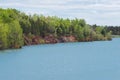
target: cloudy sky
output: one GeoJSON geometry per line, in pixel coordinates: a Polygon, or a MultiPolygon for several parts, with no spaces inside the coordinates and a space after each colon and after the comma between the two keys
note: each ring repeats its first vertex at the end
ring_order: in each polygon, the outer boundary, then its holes
{"type": "Polygon", "coordinates": [[[86,20],[87,22],[87,23],[91,24],[108,25],[120,25],[120,0],[0,0],[0,7],[3,8],[15,8],[28,14],[32,14],[36,13],[38,14],[42,14],[46,16],[48,15],[53,16],[57,16],[65,18],[82,18],[86,20]]]}

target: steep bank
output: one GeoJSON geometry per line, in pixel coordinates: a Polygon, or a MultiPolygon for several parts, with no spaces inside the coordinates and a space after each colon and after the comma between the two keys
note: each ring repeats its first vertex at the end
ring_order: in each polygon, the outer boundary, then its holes
{"type": "Polygon", "coordinates": [[[53,44],[57,43],[70,42],[77,42],[77,38],[76,40],[75,36],[70,35],[72,36],[64,36],[56,37],[52,35],[49,35],[44,37],[36,36],[31,37],[29,36],[24,36],[24,45],[30,45],[43,44],[53,44]]]}
{"type": "MultiPolygon", "coordinates": [[[[39,36],[35,36],[29,37],[31,36],[24,35],[24,45],[32,45],[45,44],[51,44],[60,43],[73,42],[85,42],[92,41],[97,41],[92,39],[93,38],[87,38],[83,40],[79,41],[78,41],[76,37],[72,35],[70,36],[64,36],[56,37],[52,35],[50,35],[43,37],[39,36]]],[[[103,38],[105,39],[100,39],[103,40],[113,40],[110,38],[111,39],[103,38]]]]}

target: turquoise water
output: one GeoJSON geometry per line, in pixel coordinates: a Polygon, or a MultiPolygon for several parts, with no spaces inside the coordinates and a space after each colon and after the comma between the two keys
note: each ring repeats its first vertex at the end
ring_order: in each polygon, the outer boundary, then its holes
{"type": "Polygon", "coordinates": [[[102,41],[90,42],[70,43],[66,43],[47,45],[43,45],[29,46],[23,47],[23,49],[14,50],[10,50],[0,51],[0,80],[120,80],[120,38],[115,38],[111,41],[102,41]]]}

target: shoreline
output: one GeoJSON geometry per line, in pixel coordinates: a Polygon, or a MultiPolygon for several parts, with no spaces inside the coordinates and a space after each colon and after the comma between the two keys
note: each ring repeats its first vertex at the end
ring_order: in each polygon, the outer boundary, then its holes
{"type": "Polygon", "coordinates": [[[104,38],[98,39],[96,37],[96,39],[89,37],[87,37],[78,41],[76,37],[72,35],[68,36],[61,36],[57,37],[53,35],[49,35],[44,37],[38,36],[32,36],[34,37],[26,36],[24,34],[24,45],[32,45],[45,44],[52,44],[61,43],[74,42],[86,42],[99,41],[103,41],[112,40],[112,38],[102,37],[104,38]]]}
{"type": "Polygon", "coordinates": [[[24,45],[18,48],[12,48],[0,49],[0,51],[8,50],[21,49],[23,48],[21,47],[25,47],[26,45],[26,47],[38,45],[51,45],[63,43],[70,43],[83,42],[89,42],[102,41],[112,41],[113,38],[109,40],[98,40],[86,41],[75,41],[63,42],[50,43],[40,43],[36,44],[24,45]]]}

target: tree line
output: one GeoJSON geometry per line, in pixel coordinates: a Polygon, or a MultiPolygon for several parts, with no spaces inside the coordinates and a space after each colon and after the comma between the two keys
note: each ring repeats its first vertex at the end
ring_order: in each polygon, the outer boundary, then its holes
{"type": "Polygon", "coordinates": [[[107,31],[112,31],[112,35],[120,35],[120,26],[106,26],[107,31]]]}
{"type": "Polygon", "coordinates": [[[61,37],[66,36],[74,36],[77,42],[78,41],[87,41],[104,40],[110,40],[111,38],[111,31],[108,30],[103,26],[92,25],[92,26],[86,23],[87,22],[83,19],[79,19],[75,18],[76,19],[71,19],[67,18],[67,19],[56,17],[58,16],[46,16],[34,14],[35,15],[26,15],[26,14],[15,9],[2,9],[1,7],[0,12],[0,49],[13,48],[19,48],[25,45],[26,40],[30,41],[31,39],[32,41],[33,36],[39,36],[39,40],[41,41],[41,38],[44,43],[45,43],[46,36],[52,35],[55,38],[59,40],[61,37]]]}

